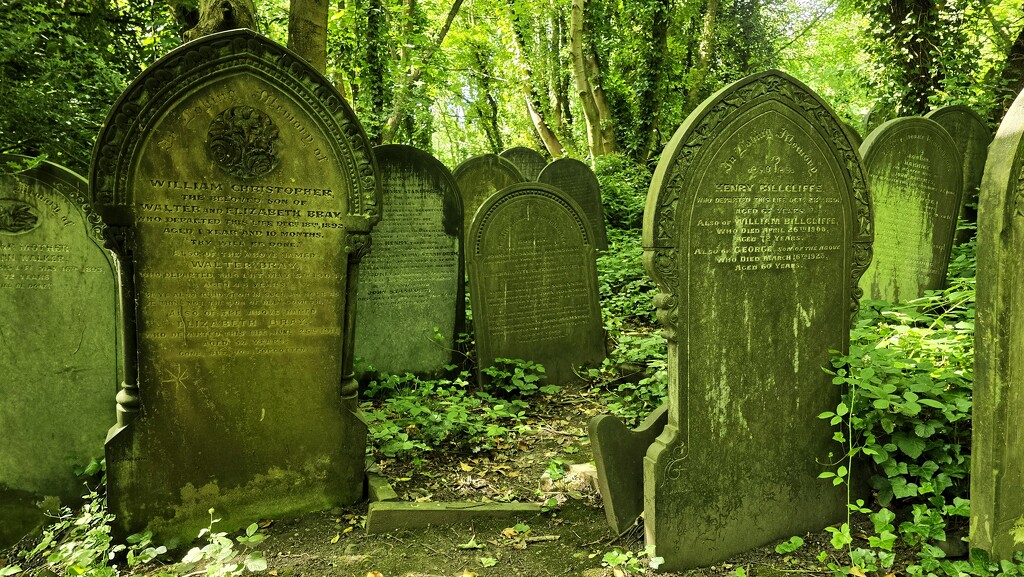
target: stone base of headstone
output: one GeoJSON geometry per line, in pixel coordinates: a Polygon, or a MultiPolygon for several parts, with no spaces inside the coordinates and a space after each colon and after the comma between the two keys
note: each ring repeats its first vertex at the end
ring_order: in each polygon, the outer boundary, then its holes
{"type": "Polygon", "coordinates": [[[590,421],[588,429],[597,470],[600,491],[609,525],[617,533],[621,533],[633,525],[643,512],[644,505],[643,484],[643,458],[648,448],[661,433],[667,422],[667,405],[663,405],[651,413],[636,429],[630,429],[613,415],[598,415],[590,421]]]}
{"type": "Polygon", "coordinates": [[[542,504],[514,502],[509,503],[457,502],[399,502],[389,501],[370,503],[368,510],[365,527],[366,534],[379,534],[401,529],[415,529],[429,526],[466,525],[474,521],[488,519],[505,519],[524,520],[542,514],[542,504]]]}

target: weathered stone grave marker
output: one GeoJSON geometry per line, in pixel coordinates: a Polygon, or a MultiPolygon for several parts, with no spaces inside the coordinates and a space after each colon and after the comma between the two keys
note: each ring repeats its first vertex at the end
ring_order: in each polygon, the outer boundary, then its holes
{"type": "Polygon", "coordinates": [[[975,363],[973,396],[970,525],[971,548],[984,550],[997,559],[1011,559],[1014,552],[1024,550],[1024,536],[1021,529],[1024,524],[1024,440],[1020,425],[1024,412],[1024,390],[1021,386],[1020,370],[1024,365],[1024,262],[1024,95],[1018,95],[1002,122],[990,147],[979,197],[977,257],[977,314],[975,338],[975,363]]]}
{"type": "Polygon", "coordinates": [[[923,296],[925,291],[943,288],[959,209],[962,185],[961,164],[954,142],[938,123],[924,118],[908,117],[886,122],[868,135],[860,149],[871,182],[870,190],[875,226],[873,260],[860,281],[866,298],[905,302],[923,296]]]}
{"type": "Polygon", "coordinates": [[[356,332],[356,356],[378,371],[394,374],[409,372],[425,376],[438,376],[451,361],[456,334],[463,329],[464,309],[464,273],[462,269],[461,241],[462,211],[458,188],[449,170],[430,154],[406,145],[386,145],[374,148],[383,192],[382,220],[374,229],[373,248],[361,263],[356,332]]]}
{"type": "Polygon", "coordinates": [[[87,207],[87,183],[81,176],[48,161],[30,169],[12,173],[8,162],[26,168],[30,158],[0,155],[0,380],[0,520],[0,546],[9,545],[46,519],[37,503],[53,497],[65,505],[78,500],[85,489],[72,470],[102,455],[104,438],[115,419],[112,400],[119,382],[118,299],[113,262],[103,246],[102,224],[87,207]]]}
{"type": "MultiPolygon", "coordinates": [[[[959,218],[966,223],[977,224],[977,210],[975,206],[978,200],[978,191],[981,184],[989,144],[992,140],[992,131],[979,114],[967,106],[957,105],[940,108],[929,112],[926,117],[939,123],[951,136],[963,161],[962,166],[963,188],[959,218]]],[[[967,242],[974,234],[969,231],[957,232],[957,243],[967,242]]]]}
{"type": "Polygon", "coordinates": [[[851,315],[858,307],[857,281],[870,259],[871,218],[866,181],[856,150],[837,116],[819,96],[786,74],[771,70],[731,84],[702,103],[679,128],[661,156],[648,196],[644,224],[645,265],[661,290],[655,302],[669,342],[669,412],[666,428],[647,452],[644,463],[646,533],[668,571],[710,565],[742,551],[791,535],[816,531],[845,517],[845,492],[817,478],[835,447],[830,426],[816,416],[839,405],[841,391],[821,368],[830,366],[830,349],[847,350],[851,315]]]}
{"type": "Polygon", "coordinates": [[[515,184],[525,182],[524,177],[512,163],[496,155],[486,154],[470,158],[459,164],[452,173],[459,188],[462,200],[463,216],[463,234],[467,235],[473,218],[478,208],[492,195],[499,190],[515,184]]]}
{"type": "Polygon", "coordinates": [[[545,157],[537,151],[527,147],[514,147],[501,152],[499,156],[515,165],[525,180],[534,182],[538,180],[539,175],[547,164],[545,157]]]}
{"type": "Polygon", "coordinates": [[[583,208],[589,218],[595,237],[595,245],[598,250],[606,250],[608,245],[601,194],[600,185],[594,172],[584,163],[578,160],[569,158],[562,158],[554,161],[542,169],[537,180],[542,183],[551,185],[565,192],[583,208]]]}
{"type": "Polygon", "coordinates": [[[561,191],[544,184],[526,183],[500,190],[482,205],[467,237],[467,259],[477,347],[478,366],[482,369],[491,366],[496,358],[525,359],[543,364],[550,382],[561,383],[575,379],[574,368],[579,365],[600,363],[604,356],[604,335],[599,304],[593,235],[583,209],[561,191]]]}
{"type": "Polygon", "coordinates": [[[246,29],[207,36],[178,48],[145,70],[116,102],[98,138],[91,178],[93,201],[108,223],[108,237],[122,256],[127,355],[125,382],[118,396],[118,426],[106,444],[109,507],[118,532],[131,533],[148,527],[161,538],[192,538],[209,523],[208,509],[214,508],[224,531],[257,520],[355,502],[362,497],[366,427],[356,414],[356,383],[352,375],[353,330],[358,263],[369,243],[369,231],[379,214],[379,190],[370,145],[353,113],[329,81],[288,50],[246,29]]]}

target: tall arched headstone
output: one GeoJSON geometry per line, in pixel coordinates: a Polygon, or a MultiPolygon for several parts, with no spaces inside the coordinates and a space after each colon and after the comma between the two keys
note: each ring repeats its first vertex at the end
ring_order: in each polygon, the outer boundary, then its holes
{"type": "Polygon", "coordinates": [[[109,225],[108,237],[123,259],[121,283],[125,296],[126,376],[117,400],[118,424],[106,442],[108,500],[117,531],[129,533],[148,527],[161,538],[194,538],[214,507],[225,531],[253,521],[354,502],[362,497],[366,427],[357,414],[357,385],[352,375],[354,312],[359,260],[369,245],[369,231],[379,216],[380,194],[370,145],[353,113],[331,83],[293,53],[252,31],[238,30],[203,37],[180,47],[147,68],[116,102],[98,137],[91,179],[93,201],[109,225]]]}
{"type": "Polygon", "coordinates": [[[1024,363],[1024,198],[1024,95],[1018,95],[1002,122],[990,147],[979,198],[977,257],[977,297],[973,399],[970,504],[970,541],[972,549],[985,550],[997,559],[1010,560],[1015,551],[1024,551],[1024,493],[1024,441],[1020,424],[1024,415],[1024,390],[1021,386],[1024,363]]]}
{"type": "Polygon", "coordinates": [[[592,233],[585,214],[578,204],[558,189],[538,183],[525,183],[503,189],[487,200],[477,213],[467,238],[467,254],[479,369],[491,366],[496,358],[522,359],[543,364],[549,381],[561,384],[575,379],[574,369],[580,365],[600,363],[604,357],[604,334],[597,286],[596,257],[592,233]]]}
{"type": "Polygon", "coordinates": [[[606,250],[608,245],[600,185],[594,172],[584,163],[578,160],[569,158],[562,158],[554,161],[543,168],[537,180],[542,183],[551,185],[565,192],[579,204],[586,213],[595,236],[595,245],[598,250],[606,250]]]}
{"type": "Polygon", "coordinates": [[[961,163],[955,144],[946,131],[937,122],[919,117],[907,117],[886,122],[870,133],[859,149],[869,175],[871,200],[874,212],[875,232],[872,263],[860,281],[867,298],[904,302],[923,296],[925,291],[943,288],[959,210],[962,186],[961,163]]]}
{"type": "Polygon", "coordinates": [[[119,382],[118,299],[113,261],[104,247],[100,219],[87,208],[87,182],[78,175],[49,161],[11,174],[8,162],[26,167],[31,159],[0,155],[0,400],[0,546],[9,545],[46,519],[38,504],[53,496],[66,505],[78,500],[86,489],[72,470],[102,455],[104,437],[115,419],[112,401],[119,382]]]}
{"type": "Polygon", "coordinates": [[[512,163],[494,154],[486,154],[469,158],[458,165],[452,173],[461,193],[463,212],[463,234],[468,234],[472,220],[478,208],[492,195],[499,190],[515,184],[525,182],[524,177],[512,163]]]}
{"type": "MultiPolygon", "coordinates": [[[[938,122],[949,133],[962,157],[963,190],[959,215],[961,221],[972,224],[977,223],[977,210],[976,205],[985,165],[989,144],[993,138],[991,129],[982,117],[971,108],[961,105],[953,105],[930,111],[925,117],[938,122]]],[[[957,234],[957,242],[966,242],[974,235],[969,232],[957,234]]]]}
{"type": "Polygon", "coordinates": [[[449,170],[430,154],[410,146],[393,144],[374,147],[383,193],[382,219],[374,229],[373,248],[361,263],[356,334],[356,357],[377,371],[399,375],[409,372],[425,376],[438,376],[451,361],[457,333],[463,330],[465,300],[462,264],[462,209],[458,188],[449,170]]]}
{"type": "Polygon", "coordinates": [[[499,156],[515,165],[526,181],[537,182],[539,175],[547,163],[545,157],[539,152],[530,148],[521,146],[515,147],[502,151],[499,156]]]}
{"type": "Polygon", "coordinates": [[[845,492],[817,478],[834,447],[830,425],[816,416],[839,405],[841,391],[821,368],[831,366],[831,350],[847,351],[851,318],[859,306],[857,281],[871,257],[871,216],[865,174],[850,136],[832,109],[810,89],[782,72],[769,71],[732,83],[702,103],[678,129],[661,157],[648,195],[643,232],[646,268],[660,287],[655,303],[669,343],[668,425],[647,452],[644,463],[646,534],[668,571],[710,565],[742,551],[791,535],[817,531],[846,517],[845,492]]]}

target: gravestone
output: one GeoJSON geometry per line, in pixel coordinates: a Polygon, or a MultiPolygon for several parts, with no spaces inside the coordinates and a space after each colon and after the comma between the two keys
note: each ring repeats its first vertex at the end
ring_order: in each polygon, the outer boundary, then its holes
{"type": "Polygon", "coordinates": [[[1020,426],[1024,413],[1024,391],[1021,387],[1020,368],[1024,366],[1024,237],[1024,97],[1019,94],[1002,122],[990,147],[979,197],[977,255],[977,298],[973,400],[970,505],[970,548],[985,550],[997,560],[1010,560],[1015,551],[1024,551],[1024,442],[1020,426]]]}
{"type": "Polygon", "coordinates": [[[575,380],[574,368],[580,365],[600,363],[604,357],[604,334],[599,303],[593,235],[585,214],[578,204],[561,191],[544,184],[526,183],[505,188],[490,198],[480,207],[467,238],[467,255],[479,369],[490,367],[497,358],[523,359],[543,364],[549,382],[558,384],[575,380]]]}
{"type": "Polygon", "coordinates": [[[857,280],[870,261],[871,219],[866,180],[857,152],[836,114],[816,93],[782,72],[769,71],[732,83],[702,103],[676,132],[660,158],[647,200],[643,232],[646,267],[661,291],[654,301],[669,345],[668,423],[644,458],[645,532],[669,571],[710,565],[771,541],[816,530],[846,518],[846,492],[817,478],[836,449],[830,425],[816,416],[839,405],[841,390],[821,368],[831,366],[831,350],[847,351],[851,317],[858,308],[857,280]]]}
{"type": "MultiPolygon", "coordinates": [[[[962,159],[963,190],[959,215],[961,223],[977,224],[977,211],[978,191],[981,184],[989,144],[992,140],[992,132],[985,120],[976,112],[967,106],[955,105],[932,110],[926,117],[939,123],[951,136],[962,159]]],[[[974,231],[957,231],[957,243],[967,242],[973,236],[974,231]]]]}
{"type": "Polygon", "coordinates": [[[870,190],[875,226],[872,262],[860,281],[866,298],[903,302],[924,296],[924,291],[943,288],[959,209],[962,185],[961,163],[954,143],[946,131],[936,122],[921,117],[908,117],[886,122],[869,135],[859,149],[871,183],[870,190]]]}
{"type": "Polygon", "coordinates": [[[467,159],[458,165],[453,172],[453,176],[459,188],[462,200],[463,216],[463,234],[468,234],[472,220],[478,208],[492,195],[499,190],[515,184],[525,182],[523,176],[512,163],[496,155],[486,154],[467,159]]]}
{"type": "Polygon", "coordinates": [[[91,178],[92,200],[108,224],[108,238],[122,258],[126,353],[125,380],[117,397],[118,423],[106,443],[109,510],[116,515],[114,531],[129,534],[149,527],[160,540],[191,539],[208,524],[213,507],[224,531],[255,521],[351,503],[362,498],[366,426],[357,414],[357,384],[352,375],[353,330],[358,263],[369,244],[369,231],[379,215],[380,194],[370,145],[353,113],[331,83],[292,52],[247,29],[204,36],[178,48],[147,68],[117,100],[98,136],[91,178]]]}
{"type": "Polygon", "coordinates": [[[609,525],[616,534],[621,534],[632,526],[643,512],[644,505],[643,482],[643,459],[648,448],[663,431],[667,421],[667,405],[662,405],[656,409],[635,429],[629,429],[618,417],[609,414],[594,416],[588,426],[588,433],[591,443],[603,505],[609,525]]]}
{"type": "Polygon", "coordinates": [[[525,147],[514,147],[501,152],[499,156],[515,165],[526,181],[537,181],[541,172],[547,164],[545,157],[540,153],[532,149],[525,147]]]}
{"type": "Polygon", "coordinates": [[[546,166],[541,172],[537,180],[542,183],[551,185],[565,192],[583,208],[589,218],[595,237],[595,245],[598,250],[606,250],[608,246],[600,186],[596,176],[589,166],[579,160],[568,158],[563,158],[554,161],[546,166]]]}
{"type": "Polygon", "coordinates": [[[374,230],[372,251],[361,262],[356,333],[356,356],[378,371],[399,375],[410,372],[423,376],[436,377],[451,363],[456,335],[463,329],[464,309],[464,273],[461,269],[461,200],[451,172],[430,154],[406,145],[385,145],[374,148],[383,194],[382,218],[374,230]]]}
{"type": "Polygon", "coordinates": [[[852,142],[859,148],[863,141],[861,135],[854,126],[848,123],[843,122],[843,126],[845,127],[852,142]]]}
{"type": "Polygon", "coordinates": [[[104,437],[115,419],[112,400],[118,386],[118,300],[112,259],[103,246],[101,223],[87,207],[87,182],[78,175],[49,161],[23,171],[30,158],[0,155],[0,342],[0,483],[0,547],[11,544],[47,519],[39,502],[74,504],[86,490],[72,470],[102,456],[104,437]],[[19,166],[13,174],[10,162],[19,166]]]}

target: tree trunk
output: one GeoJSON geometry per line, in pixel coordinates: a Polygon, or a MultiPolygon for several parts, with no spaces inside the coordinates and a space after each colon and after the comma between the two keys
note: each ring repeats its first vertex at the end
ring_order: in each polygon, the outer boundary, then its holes
{"type": "Polygon", "coordinates": [[[601,129],[601,118],[593,91],[588,81],[587,68],[584,53],[584,0],[572,0],[572,4],[570,20],[570,45],[575,83],[581,102],[586,123],[589,147],[592,157],[600,156],[606,153],[604,146],[604,136],[601,129]]]}
{"type": "MultiPolygon", "coordinates": [[[[187,42],[213,33],[240,28],[247,28],[258,32],[258,27],[255,16],[255,7],[252,0],[200,0],[198,22],[194,27],[184,32],[183,36],[187,42]]],[[[172,2],[172,7],[176,5],[172,2]]]]}
{"type": "Polygon", "coordinates": [[[327,0],[290,0],[289,7],[288,30],[288,47],[308,62],[322,74],[326,73],[327,28],[328,14],[328,5],[327,0]]]}
{"type": "Polygon", "coordinates": [[[704,96],[706,81],[715,47],[715,28],[720,4],[720,0],[707,0],[707,3],[698,50],[698,57],[693,69],[692,82],[687,98],[687,107],[689,111],[695,109],[704,96]]]}
{"type": "Polygon", "coordinates": [[[997,85],[1002,87],[1003,95],[1002,101],[993,114],[993,119],[996,124],[1000,123],[1015,98],[1024,88],[1024,28],[1022,28],[1009,50],[1000,77],[1001,82],[997,85]]]}
{"type": "Polygon", "coordinates": [[[392,101],[388,73],[388,14],[385,0],[370,0],[368,4],[367,21],[366,54],[364,74],[361,80],[361,89],[369,100],[368,106],[364,110],[363,125],[368,137],[373,144],[380,144],[384,125],[383,110],[392,101]]]}
{"type": "Polygon", "coordinates": [[[603,89],[601,79],[601,67],[596,53],[590,50],[585,59],[587,74],[587,81],[594,96],[594,101],[598,113],[600,133],[602,141],[602,148],[605,154],[614,153],[617,149],[614,120],[603,89]]]}
{"type": "Polygon", "coordinates": [[[541,100],[534,86],[532,69],[526,57],[526,36],[523,23],[517,13],[513,4],[514,0],[509,0],[510,15],[512,19],[513,37],[514,37],[513,50],[514,60],[518,62],[521,74],[521,87],[530,118],[539,137],[545,148],[553,158],[557,159],[565,155],[564,148],[561,143],[544,118],[541,100]]]}

